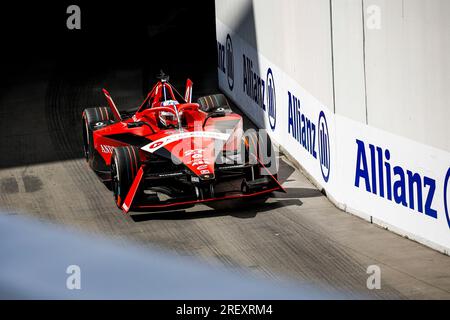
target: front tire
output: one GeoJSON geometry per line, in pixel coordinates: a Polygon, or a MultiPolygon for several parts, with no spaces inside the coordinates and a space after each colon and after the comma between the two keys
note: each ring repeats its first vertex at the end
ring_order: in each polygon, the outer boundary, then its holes
{"type": "MultiPolygon", "coordinates": [[[[124,147],[117,147],[113,149],[111,160],[111,168],[112,188],[116,204],[120,209],[127,195],[139,169],[141,167],[141,163],[139,155],[139,148],[132,146],[128,146],[124,147]]],[[[143,192],[139,189],[137,195],[143,192]]]]}
{"type": "Polygon", "coordinates": [[[88,108],[83,111],[82,116],[83,143],[84,156],[87,162],[93,159],[94,151],[93,132],[93,128],[96,123],[115,119],[109,107],[98,107],[96,108],[88,108]]]}

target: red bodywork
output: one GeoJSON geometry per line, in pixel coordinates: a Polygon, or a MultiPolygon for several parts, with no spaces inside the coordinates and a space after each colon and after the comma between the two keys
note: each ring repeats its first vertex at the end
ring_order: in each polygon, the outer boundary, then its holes
{"type": "MultiPolygon", "coordinates": [[[[243,121],[240,115],[230,112],[220,117],[211,117],[205,112],[199,109],[199,104],[190,102],[192,97],[192,82],[188,79],[185,96],[178,100],[175,96],[173,87],[166,81],[159,81],[150,92],[142,104],[132,116],[128,113],[128,117],[121,115],[108,92],[103,90],[114,118],[110,123],[102,125],[93,132],[93,142],[95,150],[101,158],[98,162],[104,162],[105,174],[110,165],[113,148],[135,144],[127,140],[129,137],[139,139],[139,156],[142,164],[138,171],[132,185],[122,206],[123,211],[127,212],[132,208],[169,208],[174,206],[200,203],[217,200],[255,196],[283,189],[274,176],[270,175],[276,183],[269,188],[250,194],[235,193],[200,199],[193,199],[155,203],[134,203],[136,192],[145,178],[146,170],[151,164],[151,160],[154,155],[169,157],[176,163],[181,164],[193,175],[209,180],[215,179],[218,154],[225,152],[235,152],[240,148],[243,132],[243,121]],[[158,117],[161,112],[172,113],[180,119],[182,126],[171,128],[162,128],[158,123],[158,117]],[[145,122],[146,126],[130,127],[134,123],[145,122]],[[168,106],[167,101],[171,101],[168,106]],[[122,139],[125,135],[127,139],[122,139]]],[[[262,170],[264,170],[264,165],[260,162],[262,170]]],[[[99,172],[103,170],[95,170],[99,172]]]]}

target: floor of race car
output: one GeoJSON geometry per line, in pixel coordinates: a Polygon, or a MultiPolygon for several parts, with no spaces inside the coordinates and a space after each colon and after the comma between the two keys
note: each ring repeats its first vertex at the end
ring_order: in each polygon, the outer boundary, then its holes
{"type": "Polygon", "coordinates": [[[164,210],[165,207],[178,207],[177,203],[184,208],[192,207],[200,203],[204,204],[213,202],[237,200],[257,202],[261,202],[268,197],[274,192],[284,192],[275,181],[270,178],[271,184],[265,185],[248,193],[244,194],[240,188],[244,177],[235,177],[217,181],[213,186],[213,195],[206,191],[203,196],[197,196],[191,192],[184,194],[180,191],[177,193],[173,194],[173,189],[156,186],[152,188],[148,184],[139,196],[135,198],[130,214],[134,214],[146,209],[164,210]]]}
{"type": "MultiPolygon", "coordinates": [[[[323,287],[343,289],[358,294],[362,293],[377,298],[450,298],[450,258],[341,211],[335,208],[283,155],[280,160],[280,179],[288,193],[277,193],[265,203],[257,204],[247,201],[224,201],[206,205],[199,205],[188,209],[154,213],[144,212],[131,216],[122,214],[116,207],[111,193],[81,158],[80,116],[82,108],[97,105],[103,101],[98,90],[106,82],[119,107],[136,105],[141,98],[140,86],[141,74],[139,70],[126,69],[89,76],[82,74],[76,79],[62,77],[55,69],[43,67],[38,70],[31,70],[27,78],[12,80],[10,89],[0,96],[1,116],[9,121],[0,130],[0,201],[2,209],[10,214],[24,214],[73,227],[80,230],[135,241],[145,245],[155,245],[181,255],[194,256],[213,265],[218,264],[232,268],[243,267],[269,278],[289,277],[301,281],[307,281],[323,287]],[[366,271],[369,265],[379,265],[382,271],[382,290],[368,291],[366,287],[367,276],[366,271]]],[[[251,125],[246,119],[246,127],[251,125]]]]}

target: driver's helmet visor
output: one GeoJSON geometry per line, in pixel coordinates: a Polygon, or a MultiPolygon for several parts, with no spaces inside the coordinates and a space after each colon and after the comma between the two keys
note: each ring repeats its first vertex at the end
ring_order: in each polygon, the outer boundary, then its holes
{"type": "Polygon", "coordinates": [[[162,107],[170,106],[174,106],[179,104],[178,101],[174,100],[165,100],[167,101],[162,101],[161,104],[162,107]]]}

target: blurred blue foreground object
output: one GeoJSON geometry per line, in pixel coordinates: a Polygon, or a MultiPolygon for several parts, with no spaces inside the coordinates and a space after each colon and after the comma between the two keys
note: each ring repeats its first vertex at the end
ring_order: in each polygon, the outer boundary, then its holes
{"type": "Polygon", "coordinates": [[[309,285],[293,284],[286,281],[272,281],[260,279],[241,270],[237,272],[204,264],[192,258],[175,256],[160,250],[145,248],[140,245],[81,234],[60,226],[39,222],[23,216],[0,214],[0,299],[229,299],[324,299],[345,298],[342,294],[323,292],[309,285]]]}

